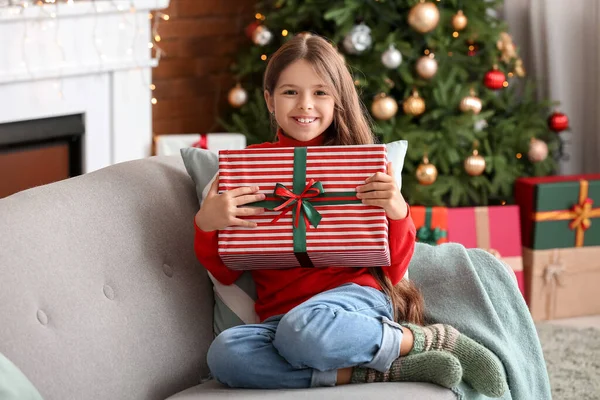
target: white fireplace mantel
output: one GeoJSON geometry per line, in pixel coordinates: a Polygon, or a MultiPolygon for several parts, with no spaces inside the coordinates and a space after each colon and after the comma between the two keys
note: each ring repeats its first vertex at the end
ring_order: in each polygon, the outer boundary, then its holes
{"type": "Polygon", "coordinates": [[[150,11],[168,7],[170,0],[97,0],[24,7],[0,7],[0,124],[35,119],[74,114],[85,114],[85,125],[83,171],[88,172],[119,162],[150,156],[152,139],[151,122],[151,70],[158,62],[152,58],[149,44],[152,40],[151,21],[148,16],[150,11]]]}

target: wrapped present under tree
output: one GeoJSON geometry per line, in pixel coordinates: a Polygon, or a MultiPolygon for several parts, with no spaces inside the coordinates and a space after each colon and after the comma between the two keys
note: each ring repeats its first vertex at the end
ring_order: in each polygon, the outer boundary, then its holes
{"type": "Polygon", "coordinates": [[[534,321],[600,314],[600,297],[597,290],[600,285],[600,247],[594,246],[561,248],[538,250],[524,248],[523,253],[529,307],[534,321]]]}
{"type": "Polygon", "coordinates": [[[521,243],[519,211],[518,206],[508,205],[505,206],[448,208],[448,241],[460,243],[469,248],[481,248],[493,254],[510,267],[515,274],[520,291],[525,297],[525,285],[523,273],[522,248],[521,243]]]}
{"type": "Polygon", "coordinates": [[[420,242],[433,245],[447,242],[447,232],[448,228],[447,209],[446,207],[434,207],[412,206],[411,209],[411,215],[417,231],[416,239],[420,242]]]}

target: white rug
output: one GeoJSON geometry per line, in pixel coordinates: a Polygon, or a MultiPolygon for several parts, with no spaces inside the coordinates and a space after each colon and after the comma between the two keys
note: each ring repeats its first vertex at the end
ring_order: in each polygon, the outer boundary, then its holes
{"type": "Polygon", "coordinates": [[[545,358],[554,400],[600,400],[600,330],[593,328],[576,328],[545,323],[537,323],[537,328],[545,358]]]}

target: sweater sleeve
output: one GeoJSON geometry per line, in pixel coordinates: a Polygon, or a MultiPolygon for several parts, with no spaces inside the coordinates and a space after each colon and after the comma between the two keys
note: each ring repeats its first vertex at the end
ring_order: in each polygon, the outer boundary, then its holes
{"type": "Polygon", "coordinates": [[[414,252],[416,236],[416,231],[414,223],[410,214],[410,206],[408,213],[404,219],[398,220],[389,220],[389,237],[391,264],[390,267],[384,267],[383,270],[385,274],[391,281],[395,285],[404,277],[414,252]]]}
{"type": "Polygon", "coordinates": [[[231,285],[240,277],[243,271],[235,271],[228,268],[222,261],[218,253],[218,231],[207,232],[200,229],[194,221],[195,231],[194,249],[197,258],[204,267],[220,282],[225,285],[231,285]]]}

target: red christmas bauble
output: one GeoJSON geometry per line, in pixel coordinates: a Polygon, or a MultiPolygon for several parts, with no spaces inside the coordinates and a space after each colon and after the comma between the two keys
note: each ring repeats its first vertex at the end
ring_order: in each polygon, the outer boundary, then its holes
{"type": "Polygon", "coordinates": [[[558,133],[559,132],[565,130],[569,128],[569,121],[567,115],[559,112],[555,112],[549,117],[548,122],[550,129],[558,133]]]}
{"type": "Polygon", "coordinates": [[[245,33],[248,38],[252,39],[254,32],[261,24],[261,22],[259,21],[254,21],[247,26],[245,30],[245,33]]]}
{"type": "Polygon", "coordinates": [[[477,55],[480,47],[479,44],[472,41],[469,41],[467,42],[468,46],[468,50],[467,52],[468,56],[472,57],[477,55]]]}
{"type": "Polygon", "coordinates": [[[503,85],[506,80],[505,76],[503,72],[497,69],[492,70],[487,72],[484,79],[484,83],[486,87],[493,90],[497,90],[503,88],[503,85]]]}

